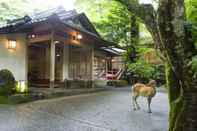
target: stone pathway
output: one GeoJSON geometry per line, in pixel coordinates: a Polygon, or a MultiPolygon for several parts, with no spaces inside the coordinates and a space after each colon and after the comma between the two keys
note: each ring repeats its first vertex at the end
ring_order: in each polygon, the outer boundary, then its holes
{"type": "Polygon", "coordinates": [[[168,117],[168,104],[167,97],[166,93],[162,92],[158,92],[153,100],[152,105],[152,114],[147,114],[147,106],[146,99],[140,98],[139,101],[142,110],[136,111],[132,111],[131,100],[131,93],[129,88],[123,88],[121,89],[114,89],[102,92],[90,94],[74,96],[45,100],[24,104],[16,106],[6,106],[0,105],[0,131],[145,131],[166,131],[168,124],[167,125],[168,117]]]}

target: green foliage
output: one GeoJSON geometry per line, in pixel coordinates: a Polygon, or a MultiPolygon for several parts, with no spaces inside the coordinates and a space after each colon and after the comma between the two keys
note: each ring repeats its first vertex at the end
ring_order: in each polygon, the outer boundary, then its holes
{"type": "Polygon", "coordinates": [[[155,50],[152,48],[140,47],[141,48],[137,48],[137,51],[139,54],[141,56],[149,52],[151,52],[155,50]]]}
{"type": "Polygon", "coordinates": [[[15,94],[17,95],[13,95],[8,98],[8,99],[11,103],[12,104],[17,104],[26,103],[32,101],[34,101],[36,99],[34,98],[30,95],[22,94],[15,94]]]}
{"type": "Polygon", "coordinates": [[[151,79],[157,80],[160,84],[164,83],[165,80],[164,75],[164,70],[163,65],[154,65],[147,63],[146,62],[142,60],[139,60],[135,63],[129,63],[128,66],[128,71],[132,73],[132,77],[137,78],[138,80],[147,82],[151,79]]]}
{"type": "Polygon", "coordinates": [[[150,79],[154,77],[155,72],[155,68],[151,65],[142,60],[139,60],[135,63],[129,63],[128,66],[128,70],[136,75],[137,77],[142,78],[150,79]]]}
{"type": "Polygon", "coordinates": [[[194,77],[197,78],[197,56],[195,56],[194,58],[193,56],[192,63],[192,69],[195,73],[194,72],[194,77]]]}
{"type": "MultiPolygon", "coordinates": [[[[132,22],[133,14],[132,14],[123,6],[119,3],[114,1],[102,0],[76,0],[76,5],[78,9],[78,11],[85,12],[90,19],[94,24],[96,28],[104,39],[111,41],[123,46],[127,46],[132,43],[131,42],[132,28],[131,27],[132,25],[135,26],[132,22]]],[[[138,32],[138,29],[134,29],[137,30],[138,32]]]]}
{"type": "Polygon", "coordinates": [[[164,66],[162,65],[155,65],[147,63],[144,59],[144,55],[148,53],[149,52],[151,52],[155,49],[150,48],[140,47],[141,48],[137,48],[137,57],[135,62],[131,62],[129,59],[129,55],[132,50],[128,49],[128,51],[123,55],[127,65],[127,71],[131,73],[133,75],[130,77],[133,77],[137,79],[145,82],[151,79],[155,79],[156,80],[162,84],[165,80],[164,75],[164,66]]]}
{"type": "Polygon", "coordinates": [[[197,1],[195,0],[185,0],[186,6],[187,19],[192,22],[192,23],[197,24],[197,1]]]}
{"type": "Polygon", "coordinates": [[[0,77],[1,81],[0,90],[0,95],[6,96],[11,95],[15,87],[15,79],[13,75],[9,70],[5,69],[1,70],[0,71],[0,77]]]}
{"type": "Polygon", "coordinates": [[[8,98],[4,96],[0,96],[0,104],[12,104],[12,103],[8,98]]]}
{"type": "Polygon", "coordinates": [[[32,9],[28,8],[30,5],[28,6],[28,4],[26,0],[0,0],[0,24],[6,23],[7,20],[10,20],[15,19],[22,16],[26,15],[26,14],[32,9]]]}
{"type": "Polygon", "coordinates": [[[125,60],[128,64],[130,61],[130,56],[133,51],[132,48],[127,48],[127,50],[124,54],[123,52],[123,56],[124,62],[125,60]]]}
{"type": "Polygon", "coordinates": [[[195,0],[185,0],[186,7],[187,21],[191,22],[193,25],[193,31],[192,29],[193,33],[193,38],[194,38],[196,42],[195,41],[196,50],[197,48],[197,1],[195,0]]]}

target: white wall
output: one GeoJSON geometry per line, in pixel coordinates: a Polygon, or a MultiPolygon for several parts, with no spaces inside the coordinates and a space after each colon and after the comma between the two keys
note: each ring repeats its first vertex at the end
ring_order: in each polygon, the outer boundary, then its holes
{"type": "Polygon", "coordinates": [[[17,81],[22,80],[27,80],[27,63],[26,65],[27,57],[27,53],[26,48],[27,50],[26,35],[24,34],[13,34],[11,35],[0,35],[0,70],[2,69],[6,69],[10,70],[13,74],[15,78],[17,81]],[[16,50],[9,49],[7,48],[8,44],[8,38],[16,39],[17,44],[16,46],[16,50]]]}

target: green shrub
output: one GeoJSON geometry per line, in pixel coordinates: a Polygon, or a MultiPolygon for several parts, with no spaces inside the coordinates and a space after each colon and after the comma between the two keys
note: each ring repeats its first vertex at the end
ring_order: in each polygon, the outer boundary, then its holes
{"type": "Polygon", "coordinates": [[[165,78],[164,75],[164,66],[162,65],[155,65],[147,63],[146,62],[142,60],[138,60],[137,62],[133,63],[128,63],[127,66],[128,67],[127,71],[131,73],[133,78],[137,79],[138,81],[147,82],[151,79],[154,79],[160,81],[165,81],[164,78],[165,78]]]}
{"type": "Polygon", "coordinates": [[[5,69],[1,70],[0,71],[0,95],[4,96],[8,96],[12,94],[15,87],[15,79],[13,75],[9,70],[5,69]]]}
{"type": "Polygon", "coordinates": [[[0,96],[0,104],[14,104],[7,98],[9,97],[4,96],[0,96]]]}
{"type": "Polygon", "coordinates": [[[197,78],[197,56],[195,56],[194,58],[193,56],[192,63],[192,69],[194,73],[195,71],[194,76],[195,77],[197,78]]]}
{"type": "Polygon", "coordinates": [[[128,66],[128,71],[129,71],[141,78],[152,78],[155,72],[155,68],[149,64],[141,60],[139,60],[135,63],[129,63],[128,66]]]}

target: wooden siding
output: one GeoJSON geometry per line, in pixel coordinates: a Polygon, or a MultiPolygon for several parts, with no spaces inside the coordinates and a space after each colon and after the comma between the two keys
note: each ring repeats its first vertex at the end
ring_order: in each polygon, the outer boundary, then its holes
{"type": "Polygon", "coordinates": [[[76,47],[70,46],[69,51],[70,54],[68,55],[70,56],[69,61],[69,78],[72,79],[88,79],[90,80],[92,76],[92,72],[91,63],[92,63],[91,58],[91,50],[87,48],[80,47],[76,47]]]}

